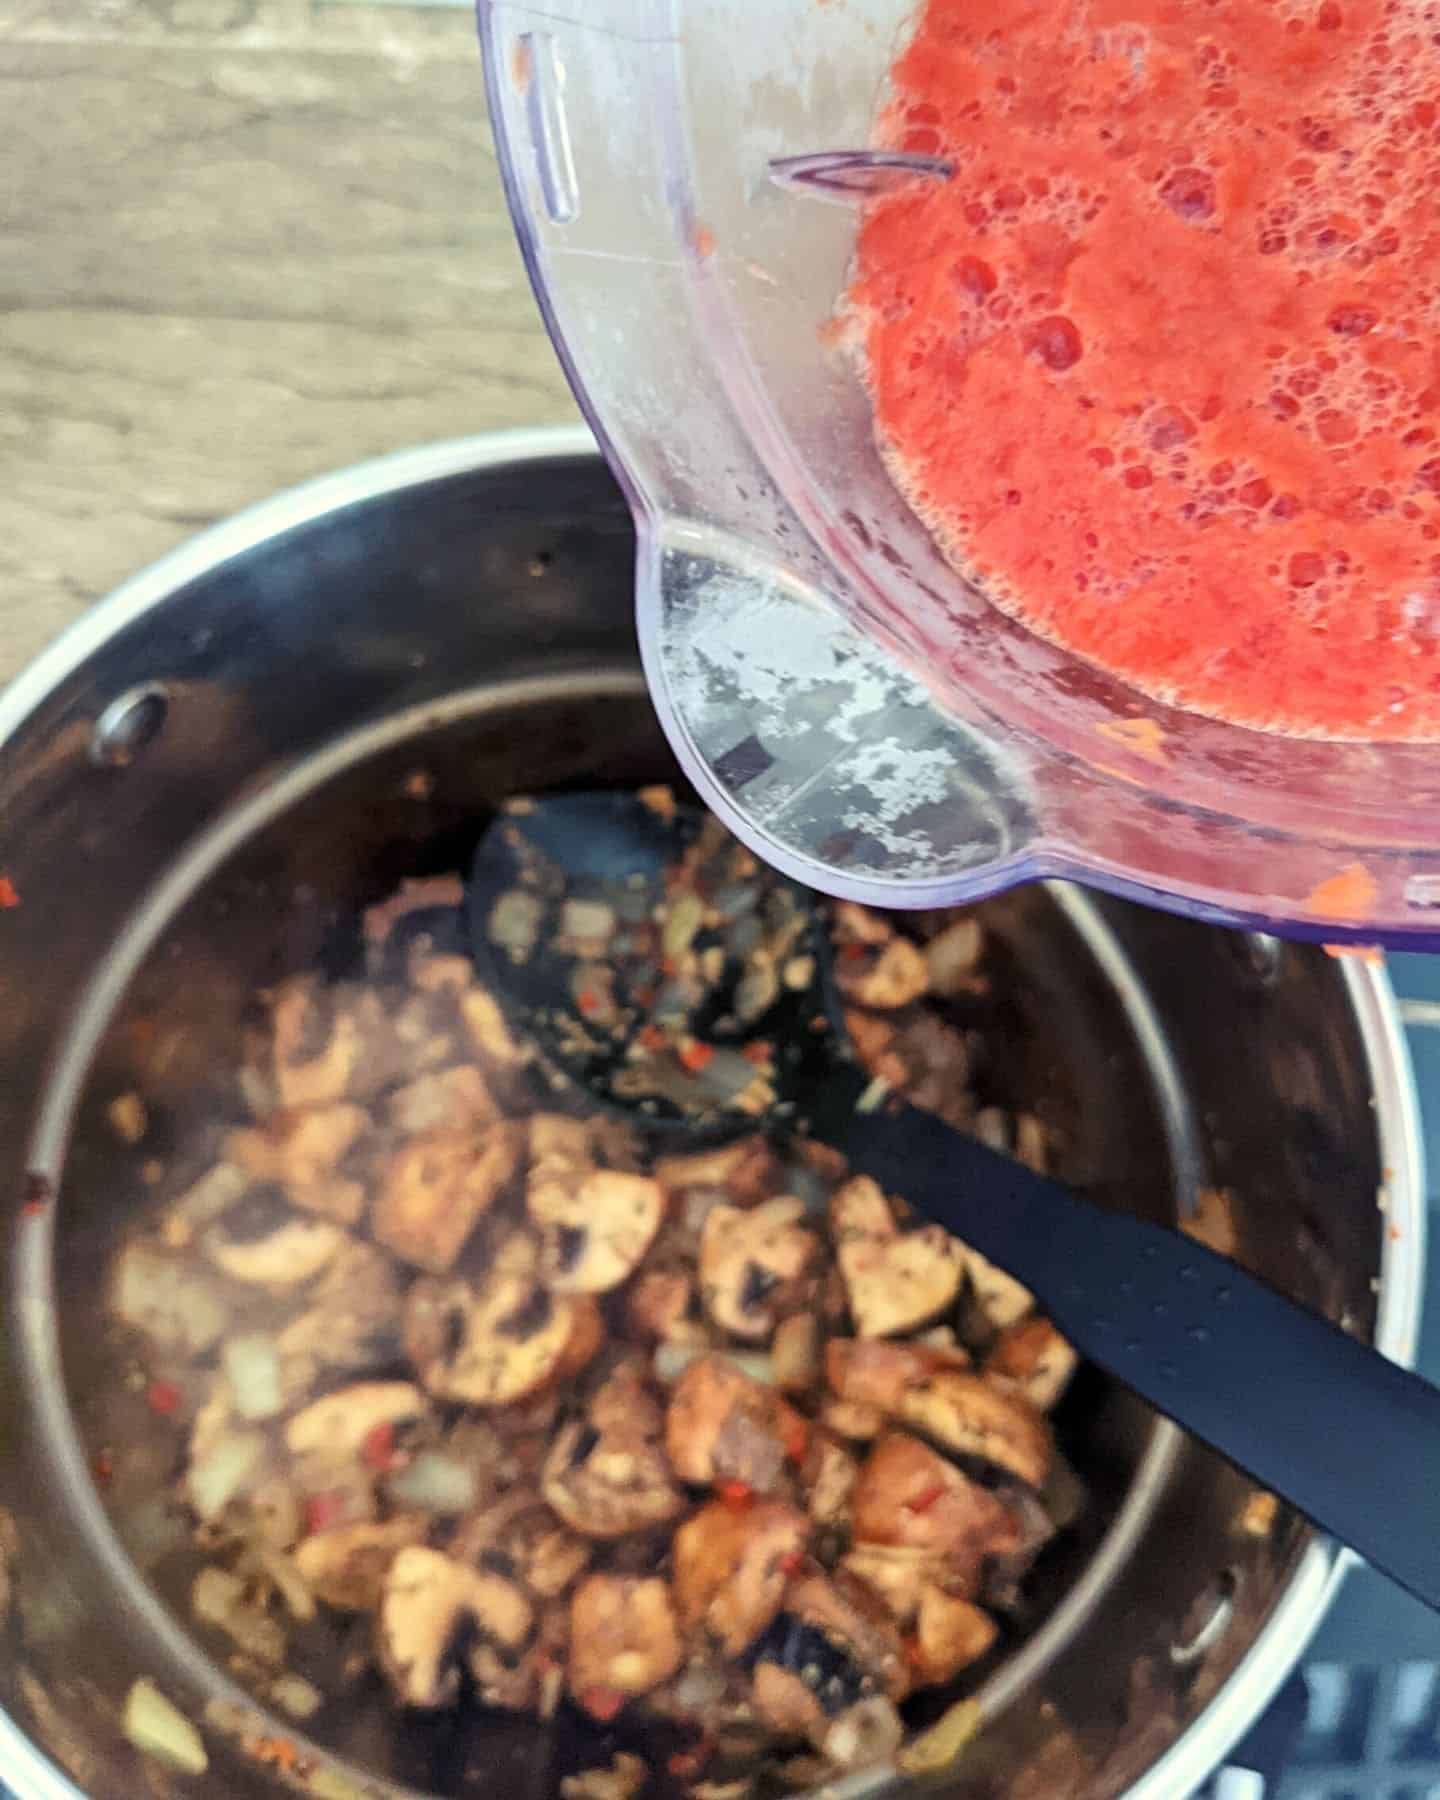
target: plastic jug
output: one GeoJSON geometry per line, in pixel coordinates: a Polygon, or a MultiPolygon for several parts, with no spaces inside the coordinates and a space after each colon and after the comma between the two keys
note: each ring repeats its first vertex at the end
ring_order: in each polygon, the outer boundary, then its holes
{"type": "Polygon", "coordinates": [[[868,398],[829,330],[855,246],[856,200],[869,183],[926,176],[864,155],[891,61],[913,9],[898,0],[587,0],[572,7],[479,0],[489,93],[509,202],[543,313],[578,397],[633,505],[639,534],[636,608],[652,695],[680,759],[707,803],[762,856],[818,889],[894,907],[964,902],[1026,878],[1063,875],[1205,918],[1323,939],[1420,944],[1440,935],[1440,746],[1292,740],[1165,707],[1033,634],[994,608],[946,562],[893,487],[875,447],[868,398]]]}

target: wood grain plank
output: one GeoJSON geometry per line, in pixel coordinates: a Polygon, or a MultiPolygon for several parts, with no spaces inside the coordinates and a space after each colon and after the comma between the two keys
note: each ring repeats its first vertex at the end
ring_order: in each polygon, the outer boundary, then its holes
{"type": "Polygon", "coordinates": [[[502,202],[476,58],[400,58],[364,53],[9,41],[0,44],[0,109],[8,119],[7,200],[0,240],[0,673],[5,679],[97,595],[207,522],[306,476],[419,440],[574,416],[574,407],[528,290],[502,202]]]}

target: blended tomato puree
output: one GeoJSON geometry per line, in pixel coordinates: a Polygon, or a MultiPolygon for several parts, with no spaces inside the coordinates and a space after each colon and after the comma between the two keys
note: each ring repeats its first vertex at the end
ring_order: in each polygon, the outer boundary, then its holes
{"type": "Polygon", "coordinates": [[[917,181],[866,206],[849,304],[873,397],[877,433],[902,490],[957,566],[1030,627],[1160,698],[1238,723],[1297,734],[1395,739],[1440,735],[1440,2],[1418,0],[930,0],[896,65],[881,133],[886,146],[950,158],[950,181],[917,181]]]}

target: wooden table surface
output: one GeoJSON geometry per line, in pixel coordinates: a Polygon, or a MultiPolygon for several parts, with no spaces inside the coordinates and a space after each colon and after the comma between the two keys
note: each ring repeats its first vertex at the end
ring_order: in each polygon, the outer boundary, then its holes
{"type": "Polygon", "coordinates": [[[206,524],[297,480],[391,449],[446,436],[577,416],[525,280],[500,191],[470,7],[360,4],[338,0],[0,0],[0,108],[5,156],[0,221],[0,683],[107,589],[206,524]]]}

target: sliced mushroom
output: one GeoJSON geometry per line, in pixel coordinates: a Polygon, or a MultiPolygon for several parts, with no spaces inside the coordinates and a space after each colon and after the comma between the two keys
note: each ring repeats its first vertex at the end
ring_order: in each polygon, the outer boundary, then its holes
{"type": "Polygon", "coordinates": [[[1016,1521],[995,1493],[971,1480],[958,1467],[915,1437],[891,1430],[876,1442],[861,1468],[852,1503],[853,1536],[857,1544],[879,1545],[959,1557],[976,1565],[984,1555],[1009,1552],[1017,1548],[1021,1537],[1016,1521]]]}
{"type": "Polygon", "coordinates": [[[948,1592],[933,1581],[925,1587],[920,1597],[915,1632],[910,1645],[911,1670],[917,1686],[926,1686],[947,1683],[991,1649],[998,1636],[998,1626],[991,1616],[965,1596],[948,1592]]]}
{"type": "Polygon", "coordinates": [[[244,1195],[251,1183],[245,1171],[231,1163],[219,1162],[197,1179],[167,1208],[161,1224],[161,1238],[167,1248],[179,1250],[190,1247],[198,1233],[213,1222],[244,1195]]]}
{"type": "Polygon", "coordinates": [[[480,1131],[433,1131],[414,1138],[395,1154],[386,1171],[370,1224],[375,1239],[402,1259],[433,1274],[447,1274],[480,1218],[487,1213],[516,1174],[521,1147],[518,1131],[506,1121],[480,1131]]]}
{"type": "Polygon", "coordinates": [[[273,1113],[262,1125],[228,1133],[224,1147],[226,1158],[258,1182],[275,1182],[284,1188],[293,1205],[349,1225],[355,1224],[363,1213],[366,1197],[363,1184],[336,1174],[342,1162],[369,1127],[369,1115],[359,1106],[338,1102],[327,1105],[273,1113]]]}
{"type": "Polygon", "coordinates": [[[284,1108],[318,1107],[347,1098],[366,1098],[385,1084],[394,1061],[386,1015],[378,995],[369,989],[327,988],[307,977],[286,982],[276,995],[272,1010],[273,1070],[275,1089],[284,1108]]]}
{"type": "Polygon", "coordinates": [[[163,1254],[142,1243],[128,1245],[116,1263],[111,1292],[111,1308],[122,1322],[144,1333],[161,1350],[196,1358],[212,1348],[228,1328],[233,1313],[222,1285],[192,1264],[163,1254]]]}
{"type": "Polygon", "coordinates": [[[394,1360],[399,1348],[402,1289],[396,1269],[390,1258],[371,1244],[351,1239],[342,1246],[309,1293],[306,1308],[279,1331],[277,1343],[282,1359],[303,1358],[336,1370],[382,1366],[394,1360]]]}
{"type": "Polygon", "coordinates": [[[801,1199],[782,1195],[745,1210],[725,1204],[715,1205],[707,1216],[702,1235],[699,1266],[702,1299],[709,1316],[726,1331],[749,1341],[762,1341],[770,1336],[778,1310],[796,1282],[813,1263],[820,1247],[816,1236],[800,1223],[807,1211],[801,1199]]]}
{"type": "Polygon", "coordinates": [[[464,1519],[458,1525],[446,1551],[454,1558],[518,1580],[536,1599],[554,1600],[567,1591],[588,1567],[593,1552],[590,1543],[565,1526],[535,1488],[523,1487],[510,1490],[491,1506],[464,1519]]]}
{"type": "Polygon", "coordinates": [[[656,1339],[659,1343],[682,1346],[702,1346],[709,1342],[711,1335],[701,1316],[697,1286],[690,1268],[642,1267],[624,1294],[625,1320],[632,1333],[656,1339]]]}
{"type": "Polygon", "coordinates": [[[1059,1401],[1078,1365],[1078,1354],[1049,1321],[1038,1315],[1033,1315],[1004,1330],[985,1361],[985,1373],[998,1381],[1010,1384],[1037,1410],[1047,1412],[1059,1401]]]}
{"type": "Polygon", "coordinates": [[[596,1299],[587,1293],[568,1296],[568,1308],[572,1320],[570,1336],[551,1380],[558,1385],[568,1383],[585,1370],[602,1349],[608,1335],[608,1329],[604,1313],[596,1299]]]}
{"type": "Polygon", "coordinates": [[[431,1549],[419,1545],[402,1548],[392,1562],[384,1582],[379,1612],[378,1635],[380,1661],[403,1704],[430,1710],[450,1704],[458,1694],[460,1675],[456,1653],[470,1631],[512,1655],[521,1651],[534,1626],[534,1608],[518,1586],[500,1576],[459,1563],[431,1549]]]}
{"type": "Polygon", "coordinates": [[[801,1488],[810,1517],[819,1525],[832,1526],[848,1525],[851,1499],[858,1476],[858,1465],[855,1458],[831,1432],[819,1428],[811,1430],[805,1456],[800,1468],[801,1488]]]}
{"type": "Polygon", "coordinates": [[[203,1238],[204,1253],[222,1272],[241,1282],[281,1291],[301,1286],[320,1272],[349,1240],[346,1233],[330,1220],[294,1213],[276,1187],[256,1187],[227,1210],[203,1238]]]}
{"type": "Polygon", "coordinates": [[[854,1443],[868,1442],[880,1434],[886,1423],[886,1415],[880,1408],[839,1398],[833,1398],[823,1401],[819,1415],[820,1423],[838,1438],[854,1443]]]}
{"type": "Polygon", "coordinates": [[[975,1300],[989,1325],[996,1330],[1004,1330],[1017,1323],[1033,1310],[1035,1297],[1013,1277],[968,1246],[963,1246],[963,1254],[966,1271],[975,1300]]]}
{"type": "Polygon", "coordinates": [[[386,1576],[396,1556],[405,1548],[424,1543],[430,1521],[422,1514],[408,1514],[381,1521],[361,1520],[317,1531],[304,1538],[295,1549],[294,1560],[303,1580],[319,1600],[340,1611],[372,1611],[378,1608],[386,1576]]]}
{"type": "Polygon", "coordinates": [[[570,1690],[581,1707],[602,1719],[613,1715],[620,1704],[657,1686],[678,1670],[683,1653],[668,1586],[662,1579],[597,1573],[580,1582],[571,1599],[568,1678],[570,1690]]]}
{"type": "Polygon", "coordinates": [[[404,1311],[405,1348],[425,1387],[439,1398],[478,1406],[503,1407],[543,1389],[564,1365],[578,1324],[574,1304],[564,1296],[552,1296],[536,1279],[536,1248],[521,1234],[513,1234],[500,1248],[490,1269],[478,1287],[461,1280],[422,1279],[410,1290],[404,1311]]]}
{"type": "Polygon", "coordinates": [[[481,987],[471,985],[460,997],[459,1003],[462,1020],[473,1046],[483,1061],[497,1071],[508,1072],[522,1067],[529,1059],[528,1053],[517,1044],[510,1032],[499,1004],[489,992],[481,987]]]}
{"type": "Polygon", "coordinates": [[[896,1411],[907,1388],[944,1369],[970,1367],[969,1357],[962,1349],[917,1342],[895,1343],[882,1340],[832,1339],[826,1344],[824,1356],[827,1379],[836,1394],[843,1401],[887,1414],[896,1411]]]}
{"type": "Polygon", "coordinates": [[[228,1382],[217,1378],[206,1401],[194,1418],[189,1439],[184,1496],[202,1521],[214,1521],[223,1514],[231,1502],[252,1489],[263,1477],[268,1453],[267,1439],[259,1429],[243,1427],[236,1418],[228,1382]]]}
{"type": "Polygon", "coordinates": [[[674,1598],[682,1625],[689,1634],[701,1633],[724,1655],[738,1658],[769,1625],[779,1610],[787,1582],[799,1567],[811,1522],[793,1507],[781,1501],[763,1501],[743,1509],[712,1501],[679,1527],[673,1539],[674,1598]]]}
{"type": "Polygon", "coordinates": [[[540,1612],[533,1640],[518,1657],[501,1651],[483,1638],[472,1645],[467,1658],[477,1697],[483,1705],[510,1711],[533,1713],[542,1720],[552,1719],[563,1697],[565,1685],[565,1664],[569,1638],[569,1602],[561,1602],[545,1606],[540,1612]]]}
{"type": "Polygon", "coordinates": [[[646,1176],[597,1168],[582,1175],[541,1173],[528,1181],[526,1198],[529,1215],[542,1232],[541,1266],[543,1279],[553,1291],[568,1293],[603,1293],[618,1286],[635,1271],[655,1240],[663,1216],[664,1194],[658,1182],[646,1176]]]}
{"type": "Polygon", "coordinates": [[[1033,1488],[1043,1488],[1052,1455],[1052,1443],[1045,1419],[1025,1399],[994,1381],[964,1367],[958,1353],[919,1345],[883,1345],[836,1339],[827,1344],[826,1363],[828,1380],[842,1399],[878,1408],[951,1452],[987,1461],[1013,1474],[1033,1488]]]}
{"type": "Polygon", "coordinates": [[[711,1354],[691,1362],[674,1387],[666,1419],[666,1445],[671,1463],[682,1480],[699,1484],[738,1482],[758,1495],[773,1492],[781,1482],[787,1460],[800,1461],[808,1448],[809,1428],[806,1420],[786,1403],[779,1393],[750,1378],[725,1357],[711,1354]]]}
{"type": "Polygon", "coordinates": [[[846,997],[861,1005],[881,1010],[898,1009],[918,1000],[929,990],[929,972],[925,956],[909,939],[896,935],[875,956],[845,957],[837,958],[836,973],[837,984],[846,997]]]}
{"type": "Polygon", "coordinates": [[[285,1444],[293,1456],[357,1456],[378,1427],[406,1424],[424,1416],[427,1401],[414,1383],[394,1381],[360,1382],[317,1400],[292,1417],[285,1427],[285,1444]]]}
{"type": "Polygon", "coordinates": [[[673,1477],[662,1446],[662,1416],[635,1369],[623,1364],[595,1391],[584,1415],[562,1428],[545,1460],[541,1486],[546,1501],[571,1528],[589,1538],[612,1539],[668,1524],[684,1510],[684,1498],[673,1477]]]}
{"type": "Polygon", "coordinates": [[[802,1394],[816,1386],[823,1376],[823,1338],[821,1321],[813,1312],[803,1311],[778,1320],[772,1339],[771,1356],[776,1385],[788,1392],[802,1394]]]}
{"type": "Polygon", "coordinates": [[[852,1178],[832,1196],[830,1210],[837,1259],[857,1332],[863,1337],[882,1337],[918,1330],[946,1311],[958,1296],[965,1271],[961,1245],[936,1224],[900,1232],[881,1188],[867,1176],[852,1178]]]}
{"type": "Polygon", "coordinates": [[[479,1069],[469,1064],[462,1064],[426,1074],[389,1094],[386,1103],[386,1116],[391,1127],[407,1138],[428,1133],[474,1132],[499,1122],[500,1112],[479,1069]]]}
{"type": "Polygon", "coordinates": [[[974,976],[984,952],[984,931],[978,919],[967,914],[955,918],[924,945],[930,992],[943,997],[950,997],[970,991],[974,984],[974,976]]]}
{"type": "Polygon", "coordinates": [[[655,1175],[667,1192],[678,1193],[696,1189],[715,1189],[739,1204],[752,1204],[775,1190],[779,1175],[778,1163],[768,1142],[757,1134],[713,1149],[661,1157],[655,1164],[655,1175]]]}

